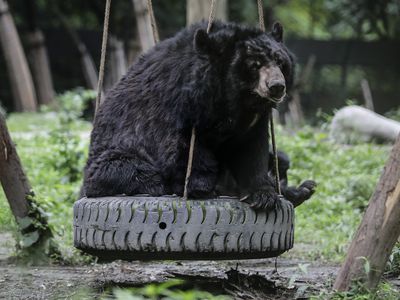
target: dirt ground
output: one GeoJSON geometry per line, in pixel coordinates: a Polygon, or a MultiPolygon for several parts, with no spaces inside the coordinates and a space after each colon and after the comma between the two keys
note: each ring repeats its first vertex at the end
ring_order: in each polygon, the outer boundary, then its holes
{"type": "Polygon", "coordinates": [[[56,265],[24,267],[19,266],[9,260],[13,250],[13,241],[10,234],[2,233],[0,237],[0,299],[89,299],[98,298],[113,287],[141,286],[148,283],[162,282],[172,278],[178,278],[185,279],[188,284],[188,288],[198,288],[218,294],[230,294],[236,299],[303,299],[329,285],[337,271],[337,266],[323,266],[300,260],[274,259],[235,261],[179,261],[125,262],[119,261],[103,264],[96,264],[84,266],[70,266],[56,265]]]}

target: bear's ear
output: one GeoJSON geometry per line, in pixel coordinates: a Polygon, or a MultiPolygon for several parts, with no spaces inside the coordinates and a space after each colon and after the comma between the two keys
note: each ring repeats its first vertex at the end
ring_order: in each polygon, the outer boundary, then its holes
{"type": "Polygon", "coordinates": [[[278,42],[282,42],[283,38],[283,29],[282,25],[278,22],[275,22],[272,27],[272,29],[271,34],[274,39],[278,42]]]}
{"type": "Polygon", "coordinates": [[[201,29],[198,29],[195,34],[194,39],[194,46],[195,50],[201,53],[204,53],[209,54],[214,51],[213,50],[213,42],[205,30],[201,29]]]}

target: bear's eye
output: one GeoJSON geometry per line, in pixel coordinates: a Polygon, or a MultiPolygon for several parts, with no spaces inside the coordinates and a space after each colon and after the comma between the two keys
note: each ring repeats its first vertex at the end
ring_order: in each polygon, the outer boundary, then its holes
{"type": "Polygon", "coordinates": [[[282,66],[283,64],[283,60],[279,55],[275,55],[274,58],[275,61],[278,66],[282,66]]]}
{"type": "Polygon", "coordinates": [[[259,69],[261,66],[261,62],[258,60],[254,60],[256,61],[253,61],[250,63],[250,67],[253,69],[259,69]]]}

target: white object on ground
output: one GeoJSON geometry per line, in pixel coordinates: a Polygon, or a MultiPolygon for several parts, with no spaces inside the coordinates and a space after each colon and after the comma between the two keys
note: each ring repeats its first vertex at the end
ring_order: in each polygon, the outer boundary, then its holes
{"type": "Polygon", "coordinates": [[[348,142],[353,140],[362,141],[380,140],[381,141],[395,141],[396,137],[400,134],[400,122],[398,122],[382,116],[367,109],[359,106],[348,106],[339,110],[335,115],[332,121],[330,133],[330,137],[334,140],[340,142],[348,142]]]}

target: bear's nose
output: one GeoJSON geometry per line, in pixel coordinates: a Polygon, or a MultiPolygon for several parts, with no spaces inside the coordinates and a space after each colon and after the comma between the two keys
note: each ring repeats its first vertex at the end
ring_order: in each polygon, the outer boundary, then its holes
{"type": "Polygon", "coordinates": [[[279,81],[274,81],[270,83],[268,87],[269,89],[270,95],[275,98],[280,98],[284,95],[285,91],[285,85],[283,82],[279,81]]]}

